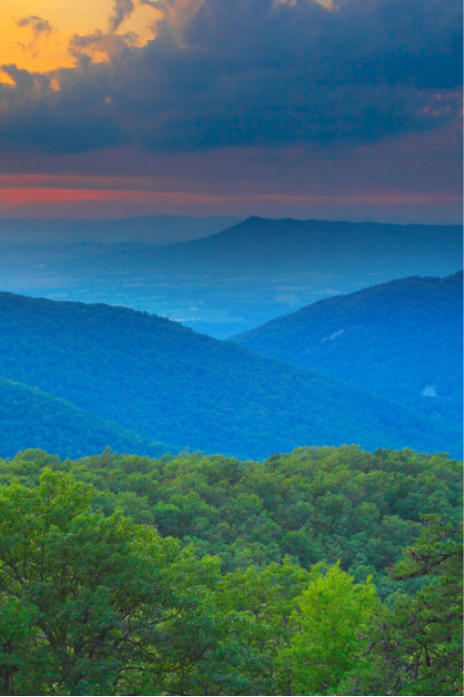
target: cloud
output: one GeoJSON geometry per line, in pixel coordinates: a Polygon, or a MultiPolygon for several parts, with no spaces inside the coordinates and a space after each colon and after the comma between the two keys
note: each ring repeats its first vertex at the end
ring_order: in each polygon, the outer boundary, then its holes
{"type": "Polygon", "coordinates": [[[120,55],[126,49],[137,45],[137,35],[132,32],[128,32],[122,35],[115,34],[112,32],[105,33],[97,29],[95,32],[83,36],[79,35],[74,35],[69,42],[69,50],[78,60],[84,56],[88,56],[97,60],[103,57],[110,61],[120,55]]]}
{"type": "Polygon", "coordinates": [[[141,0],[141,4],[148,4],[154,6],[161,6],[164,13],[164,21],[169,27],[169,31],[177,40],[179,47],[186,48],[186,44],[183,41],[183,30],[197,15],[205,4],[205,0],[164,0],[160,3],[152,0],[141,0]]]}
{"type": "Polygon", "coordinates": [[[181,152],[237,146],[275,147],[298,143],[306,148],[335,148],[374,142],[399,133],[422,131],[455,122],[460,113],[461,63],[461,8],[457,0],[444,3],[439,0],[410,0],[406,5],[398,0],[338,0],[333,3],[300,0],[276,3],[271,0],[137,0],[116,0],[108,31],[73,38],[70,47],[77,65],[45,77],[4,67],[17,86],[0,85],[0,102],[6,105],[0,113],[0,148],[74,152],[112,144],[135,144],[154,152],[181,152]],[[115,35],[136,4],[148,4],[159,11],[154,39],[141,48],[132,34],[115,35]],[[61,89],[48,88],[53,77],[61,89]]]}
{"type": "Polygon", "coordinates": [[[152,8],[159,13],[153,23],[155,28],[160,21],[163,21],[170,26],[171,30],[175,33],[194,17],[202,7],[204,0],[115,0],[112,14],[109,23],[111,32],[117,31],[123,22],[130,17],[136,8],[142,6],[147,6],[152,8]]]}
{"type": "Polygon", "coordinates": [[[48,38],[53,31],[53,28],[47,20],[31,14],[30,16],[19,19],[16,23],[19,28],[28,28],[32,30],[32,38],[29,44],[18,43],[23,49],[31,51],[33,56],[37,55],[36,45],[38,40],[43,37],[48,38]]]}
{"type": "Polygon", "coordinates": [[[53,30],[48,20],[32,15],[27,17],[22,18],[17,21],[17,25],[22,28],[28,27],[32,29],[33,35],[36,40],[43,35],[49,35],[53,30]]]}
{"type": "Polygon", "coordinates": [[[132,0],[115,0],[113,11],[113,13],[110,18],[110,31],[114,32],[118,29],[122,22],[130,16],[134,10],[135,6],[132,0]]]}
{"type": "MultiPolygon", "coordinates": [[[[286,5],[290,7],[296,7],[298,0],[273,0],[273,6],[276,10],[279,6],[286,5]]],[[[307,0],[307,2],[316,2],[327,9],[331,11],[334,7],[332,0],[307,0]]]]}

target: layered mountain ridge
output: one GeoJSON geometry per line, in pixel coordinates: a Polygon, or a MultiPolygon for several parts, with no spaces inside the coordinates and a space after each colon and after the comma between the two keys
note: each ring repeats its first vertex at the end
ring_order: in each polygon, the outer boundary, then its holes
{"type": "Polygon", "coordinates": [[[329,377],[259,355],[243,347],[199,334],[166,319],[119,307],[37,299],[2,292],[0,296],[0,342],[9,349],[0,353],[0,375],[7,379],[25,383],[138,434],[144,439],[170,443],[211,452],[221,452],[245,458],[258,458],[304,445],[337,445],[354,442],[367,449],[408,447],[423,451],[446,451],[456,455],[461,451],[458,432],[379,396],[329,377]]]}

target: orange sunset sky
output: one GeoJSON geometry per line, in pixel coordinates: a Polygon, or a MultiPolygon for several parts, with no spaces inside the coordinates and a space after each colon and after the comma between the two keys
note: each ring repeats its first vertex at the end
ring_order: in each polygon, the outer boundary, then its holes
{"type": "MultiPolygon", "coordinates": [[[[36,0],[3,0],[0,7],[0,64],[13,63],[19,67],[32,71],[44,72],[63,67],[72,67],[75,63],[75,59],[68,49],[70,41],[74,35],[88,35],[98,30],[107,31],[113,12],[112,0],[36,0]],[[25,19],[34,17],[44,20],[50,25],[42,32],[35,30],[33,22],[24,22],[25,19]]],[[[153,36],[157,19],[162,15],[161,11],[146,5],[140,5],[134,11],[121,25],[116,33],[120,35],[133,31],[137,36],[137,44],[142,45],[153,36]]],[[[12,82],[4,72],[0,77],[4,82],[12,82]]],[[[101,60],[104,55],[94,57],[101,60]]]]}
{"type": "Polygon", "coordinates": [[[434,27],[433,2],[427,12],[414,0],[404,16],[405,36],[400,50],[395,44],[394,15],[388,28],[387,0],[367,2],[363,8],[353,0],[275,0],[238,3],[216,0],[3,0],[0,7],[0,128],[3,132],[0,160],[0,216],[113,216],[155,213],[209,215],[224,214],[338,218],[454,222],[461,219],[461,77],[449,78],[455,16],[449,10],[449,27],[445,30],[447,9],[442,10],[442,29],[434,27]],[[435,51],[433,80],[420,63],[441,30],[444,34],[435,51]],[[442,69],[436,58],[437,49],[444,56],[442,69]],[[422,22],[415,36],[418,16],[422,22]]]}

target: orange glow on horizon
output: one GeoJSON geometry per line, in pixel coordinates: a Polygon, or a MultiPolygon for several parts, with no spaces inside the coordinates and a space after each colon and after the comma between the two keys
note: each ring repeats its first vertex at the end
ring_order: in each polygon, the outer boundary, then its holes
{"type": "MultiPolygon", "coordinates": [[[[166,191],[122,189],[25,187],[0,188],[0,210],[6,210],[10,207],[31,204],[59,204],[75,202],[130,203],[143,203],[204,204],[212,204],[234,202],[259,203],[263,202],[289,204],[300,206],[311,204],[331,203],[335,204],[348,203],[386,205],[399,205],[406,204],[432,206],[442,203],[458,203],[462,200],[458,194],[440,193],[408,193],[392,191],[371,193],[362,195],[325,196],[317,195],[299,195],[268,193],[244,194],[208,194],[199,192],[177,191],[166,191]]],[[[0,177],[0,182],[5,183],[5,177],[0,177]]],[[[42,175],[28,175],[34,178],[42,175]]],[[[47,177],[43,176],[43,181],[47,181],[47,177]]]]}
{"type": "Polygon", "coordinates": [[[46,188],[5,188],[0,191],[0,209],[5,204],[13,205],[33,203],[55,203],[99,201],[104,202],[126,202],[139,203],[168,201],[177,202],[211,203],[228,197],[220,197],[212,195],[180,192],[167,192],[120,190],[88,189],[46,188]]]}

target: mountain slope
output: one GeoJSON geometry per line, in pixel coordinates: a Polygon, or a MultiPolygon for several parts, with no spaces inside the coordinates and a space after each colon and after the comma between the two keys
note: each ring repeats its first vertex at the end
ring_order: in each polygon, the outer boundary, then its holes
{"type": "Polygon", "coordinates": [[[372,223],[335,222],[315,220],[300,221],[291,219],[275,220],[252,217],[236,225],[209,237],[159,248],[147,259],[147,263],[159,260],[171,268],[209,272],[214,274],[220,268],[239,275],[245,272],[258,273],[299,272],[341,273],[345,275],[362,272],[367,273],[377,272],[398,277],[403,269],[409,269],[414,273],[450,273],[460,268],[462,256],[462,226],[396,225],[372,223]]]}
{"type": "Polygon", "coordinates": [[[115,424],[103,420],[63,400],[45,393],[36,388],[0,378],[0,457],[13,457],[21,450],[32,448],[40,448],[63,457],[76,458],[101,452],[108,446],[119,452],[126,452],[158,456],[169,451],[169,447],[159,443],[149,441],[115,424]]]}
{"type": "Polygon", "coordinates": [[[460,272],[444,279],[412,277],[375,286],[355,293],[319,301],[293,313],[273,320],[249,332],[233,337],[234,341],[266,355],[325,373],[382,395],[424,412],[440,414],[447,419],[462,425],[462,362],[463,276],[460,272]]]}
{"type": "Polygon", "coordinates": [[[35,385],[41,389],[148,438],[185,445],[193,448],[255,458],[303,445],[333,445],[355,442],[366,448],[407,446],[421,451],[444,450],[455,454],[460,452],[459,437],[424,417],[382,398],[328,377],[261,356],[235,344],[200,335],[166,319],[122,308],[35,299],[2,292],[0,299],[0,374],[7,378],[35,385]]]}

